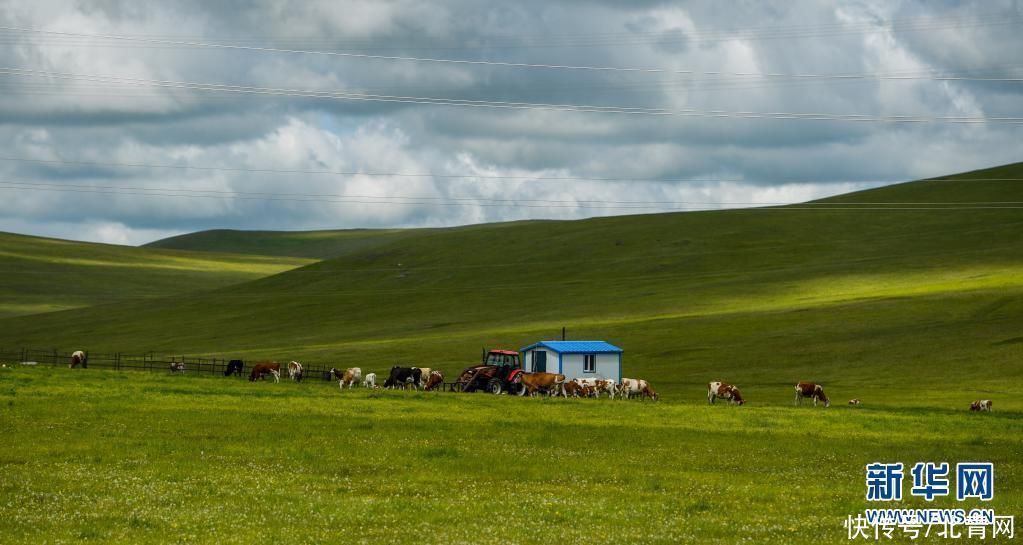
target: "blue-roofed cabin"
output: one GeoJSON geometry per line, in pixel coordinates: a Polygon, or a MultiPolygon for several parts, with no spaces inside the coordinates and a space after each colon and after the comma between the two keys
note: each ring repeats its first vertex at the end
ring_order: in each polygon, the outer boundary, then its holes
{"type": "Polygon", "coordinates": [[[622,349],[604,341],[542,341],[521,349],[523,356],[523,369],[528,372],[548,372],[564,374],[567,380],[588,377],[610,379],[620,382],[622,377],[622,349]]]}

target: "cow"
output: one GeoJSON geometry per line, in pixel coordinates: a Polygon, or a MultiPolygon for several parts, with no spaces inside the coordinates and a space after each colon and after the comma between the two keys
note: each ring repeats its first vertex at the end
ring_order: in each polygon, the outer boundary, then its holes
{"type": "Polygon", "coordinates": [[[274,377],[275,383],[279,383],[280,375],[280,364],[277,362],[261,362],[253,365],[252,369],[249,376],[249,382],[264,378],[267,375],[271,375],[274,377]]]}
{"type": "Polygon", "coordinates": [[[978,400],[971,403],[970,409],[971,411],[988,412],[992,411],[992,400],[978,400]]]}
{"type": "Polygon", "coordinates": [[[566,377],[562,374],[539,372],[532,373],[520,373],[516,379],[520,386],[520,395],[528,394],[533,397],[537,392],[545,392],[553,396],[562,395],[567,397],[564,387],[566,377]]]}
{"type": "Polygon", "coordinates": [[[377,387],[376,383],[377,377],[376,373],[368,373],[364,379],[363,384],[366,388],[374,389],[378,388],[377,387]]]}
{"type": "Polygon", "coordinates": [[[421,380],[420,387],[425,389],[425,385],[428,380],[429,376],[433,370],[430,368],[420,368],[421,380]]]}
{"type": "Polygon", "coordinates": [[[414,367],[409,367],[393,366],[390,371],[389,378],[384,382],[384,387],[389,389],[394,388],[400,388],[404,389],[410,385],[416,390],[422,379],[421,369],[414,367]]]}
{"type": "Polygon", "coordinates": [[[577,380],[573,380],[565,383],[564,387],[565,397],[585,397],[587,394],[587,387],[585,386],[577,380]]]}
{"type": "Polygon", "coordinates": [[[720,397],[738,405],[744,405],[745,401],[737,387],[730,384],[717,381],[708,383],[708,402],[711,404],[715,403],[716,398],[720,397]]]}
{"type": "Polygon", "coordinates": [[[74,368],[80,365],[83,368],[87,368],[88,358],[87,354],[80,350],[79,350],[72,353],[69,368],[74,368]]]}
{"type": "Polygon", "coordinates": [[[171,373],[183,373],[185,370],[185,366],[184,362],[170,362],[169,369],[171,373]]]}
{"type": "Polygon", "coordinates": [[[244,362],[241,360],[230,360],[224,372],[224,377],[235,375],[241,376],[243,371],[244,366],[244,362]]]}
{"type": "Polygon", "coordinates": [[[821,385],[810,382],[799,382],[795,387],[795,405],[801,405],[803,398],[812,398],[816,408],[818,400],[823,401],[825,407],[830,407],[830,401],[821,385]]]}
{"type": "Polygon", "coordinates": [[[593,377],[591,378],[580,378],[572,379],[575,381],[591,390],[592,397],[598,397],[603,393],[607,393],[610,398],[614,399],[617,389],[617,384],[612,380],[601,378],[593,377]]]}
{"type": "Polygon", "coordinates": [[[443,373],[438,370],[431,370],[428,376],[425,380],[424,390],[431,391],[443,387],[444,380],[443,373]]]}
{"type": "Polygon", "coordinates": [[[635,396],[643,396],[644,399],[649,398],[654,401],[658,401],[658,394],[652,388],[646,380],[640,379],[623,378],[618,388],[619,394],[625,399],[629,399],[635,396]]]}
{"type": "Polygon", "coordinates": [[[296,361],[291,361],[288,365],[288,370],[289,378],[297,382],[301,381],[303,377],[303,368],[302,364],[296,361]]]}
{"type": "Polygon", "coordinates": [[[853,398],[855,399],[851,399],[848,403],[850,405],[856,406],[861,404],[861,400],[857,398],[853,398]]]}
{"type": "Polygon", "coordinates": [[[354,384],[355,385],[361,383],[362,379],[362,372],[360,367],[353,367],[345,370],[339,383],[339,387],[343,389],[346,384],[350,390],[354,384]]]}

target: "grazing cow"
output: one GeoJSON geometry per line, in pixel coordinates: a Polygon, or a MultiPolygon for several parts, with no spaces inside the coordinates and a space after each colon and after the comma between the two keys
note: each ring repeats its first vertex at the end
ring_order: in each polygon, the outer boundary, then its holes
{"type": "Polygon", "coordinates": [[[824,391],[822,386],[818,384],[810,382],[799,382],[795,387],[795,405],[801,405],[803,398],[812,398],[816,408],[819,400],[824,402],[825,407],[830,407],[830,401],[824,391]]]}
{"type": "Polygon", "coordinates": [[[431,391],[441,387],[443,387],[444,378],[442,372],[438,370],[431,370],[428,376],[425,380],[424,390],[431,391]]]}
{"type": "Polygon", "coordinates": [[[280,373],[280,364],[277,362],[261,362],[253,365],[252,369],[249,376],[249,381],[253,381],[264,378],[267,375],[271,375],[274,377],[275,383],[279,383],[280,373]]]}
{"type": "Polygon", "coordinates": [[[730,384],[716,381],[708,383],[708,402],[712,404],[715,403],[716,398],[720,397],[738,405],[743,405],[745,401],[737,387],[730,384]]]}
{"type": "Polygon", "coordinates": [[[643,396],[644,399],[649,398],[654,401],[658,401],[658,394],[652,388],[646,380],[638,379],[623,378],[618,388],[620,393],[625,399],[629,399],[635,396],[643,396]]]}
{"type": "Polygon", "coordinates": [[[69,368],[74,368],[80,365],[84,368],[87,368],[88,358],[86,353],[80,350],[79,350],[72,353],[69,368]]]}
{"type": "Polygon", "coordinates": [[[185,366],[184,362],[170,362],[169,367],[171,373],[183,373],[185,370],[185,366]]]}
{"type": "Polygon", "coordinates": [[[291,361],[288,365],[288,370],[289,378],[297,382],[301,381],[303,377],[303,368],[302,364],[296,361],[291,361]]]}
{"type": "Polygon", "coordinates": [[[367,388],[374,389],[378,388],[377,387],[376,383],[377,377],[376,373],[368,373],[364,379],[363,384],[367,388]]]}
{"type": "Polygon", "coordinates": [[[244,366],[244,362],[241,360],[230,360],[227,367],[224,372],[224,376],[230,376],[235,375],[241,376],[243,371],[244,366]]]}
{"type": "Polygon", "coordinates": [[[978,400],[971,403],[970,409],[971,411],[988,412],[992,411],[992,400],[978,400]]]}
{"type": "Polygon", "coordinates": [[[346,384],[350,390],[354,384],[355,385],[361,383],[362,379],[362,372],[360,367],[356,367],[346,369],[339,383],[339,387],[343,389],[346,384]]]}
{"type": "Polygon", "coordinates": [[[573,380],[565,383],[564,387],[565,397],[585,397],[587,393],[587,387],[585,386],[577,380],[573,380]]]}
{"type": "Polygon", "coordinates": [[[562,395],[567,397],[564,387],[566,377],[562,374],[539,372],[532,373],[520,373],[516,380],[521,384],[520,395],[528,394],[533,397],[537,392],[545,392],[553,396],[562,395]]]}
{"type": "Polygon", "coordinates": [[[861,404],[861,400],[857,398],[853,398],[855,399],[851,399],[848,403],[850,405],[859,405],[861,404]]]}
{"type": "Polygon", "coordinates": [[[573,380],[590,389],[592,397],[598,397],[603,393],[607,393],[610,398],[614,399],[618,385],[612,380],[601,378],[577,378],[573,380]]]}
{"type": "Polygon", "coordinates": [[[421,370],[416,367],[407,367],[393,366],[390,371],[389,378],[384,382],[384,387],[389,389],[394,388],[400,388],[404,389],[408,386],[412,386],[413,388],[418,390],[418,386],[422,380],[421,370]]]}

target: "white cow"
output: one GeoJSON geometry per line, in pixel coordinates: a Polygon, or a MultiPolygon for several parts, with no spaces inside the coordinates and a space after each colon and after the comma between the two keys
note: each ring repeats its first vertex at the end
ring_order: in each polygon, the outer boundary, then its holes
{"type": "Polygon", "coordinates": [[[375,389],[376,387],[376,381],[377,377],[376,373],[368,373],[364,379],[363,384],[366,388],[375,389]]]}
{"type": "Polygon", "coordinates": [[[420,368],[421,372],[421,376],[419,384],[419,388],[424,388],[430,375],[432,371],[432,368],[420,368]]]}
{"type": "Polygon", "coordinates": [[[289,378],[295,381],[301,381],[303,377],[303,368],[302,364],[296,361],[291,361],[288,365],[289,378]]]}

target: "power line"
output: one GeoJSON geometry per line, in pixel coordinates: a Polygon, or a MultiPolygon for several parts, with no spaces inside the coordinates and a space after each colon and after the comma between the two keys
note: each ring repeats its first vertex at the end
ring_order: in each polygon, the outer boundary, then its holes
{"type": "MultiPolygon", "coordinates": [[[[1018,24],[1021,18],[992,13],[987,15],[943,17],[926,16],[885,21],[867,21],[856,23],[842,23],[738,29],[686,32],[683,38],[703,43],[708,43],[738,39],[749,41],[848,35],[892,31],[905,32],[1009,25],[1018,24]]],[[[513,43],[489,42],[485,44],[470,46],[465,45],[451,46],[394,45],[384,46],[368,41],[340,41],[334,38],[285,37],[279,36],[251,36],[240,38],[217,38],[217,42],[246,43],[268,41],[278,44],[322,44],[336,50],[352,49],[359,50],[474,50],[558,48],[634,45],[672,43],[676,41],[667,37],[666,33],[682,29],[667,29],[660,31],[541,35],[515,35],[520,41],[513,43]],[[535,43],[534,38],[542,38],[548,42],[535,43]]],[[[95,42],[95,37],[56,36],[49,43],[60,45],[105,47],[110,45],[95,42]]],[[[148,35],[154,38],[183,39],[208,39],[208,36],[148,35]]],[[[143,45],[135,47],[158,48],[176,47],[172,45],[143,45]]],[[[34,45],[47,38],[29,38],[34,45]]],[[[126,35],[133,37],[145,37],[145,35],[126,35]]],[[[6,40],[16,39],[12,36],[6,40]]]]}
{"type": "MultiPolygon", "coordinates": [[[[687,75],[756,77],[764,78],[845,79],[907,79],[907,76],[883,76],[876,74],[791,74],[764,72],[734,72],[685,70],[645,67],[624,67],[510,62],[385,55],[379,55],[359,53],[237,45],[199,41],[175,40],[148,37],[105,34],[91,34],[54,31],[23,27],[0,26],[0,30],[50,35],[95,38],[136,42],[180,45],[209,48],[341,57],[376,60],[387,60],[479,66],[492,66],[514,68],[572,70],[578,71],[677,74],[687,75]]],[[[947,80],[973,80],[968,77],[945,77],[936,74],[925,78],[942,81],[947,80]]],[[[1023,81],[1023,78],[985,78],[981,81],[1023,81]]]]}
{"type": "Polygon", "coordinates": [[[0,73],[76,80],[125,82],[130,84],[204,91],[341,100],[393,103],[404,103],[498,109],[556,111],[652,116],[677,116],[682,117],[793,120],[900,123],[938,123],[967,124],[990,123],[1023,124],[1023,117],[950,116],[836,114],[800,112],[767,112],[687,109],[673,110],[654,108],[572,104],[555,104],[401,96],[294,89],[288,89],[147,79],[85,74],[63,73],[5,67],[0,67],[0,73]]]}
{"type": "MultiPolygon", "coordinates": [[[[0,190],[22,190],[70,193],[86,193],[162,197],[279,201],[323,203],[496,207],[553,208],[624,210],[702,211],[721,210],[720,206],[707,205],[740,205],[744,203],[695,203],[663,201],[649,206],[655,201],[566,201],[531,199],[490,199],[452,198],[436,202],[425,199],[444,199],[440,197],[345,196],[293,194],[231,192],[166,188],[151,189],[134,187],[6,181],[0,179],[0,190]],[[706,206],[695,207],[678,206],[685,204],[701,204],[706,206]],[[611,206],[593,206],[588,203],[605,203],[611,206]]],[[[816,202],[795,204],[779,203],[745,203],[754,206],[753,210],[969,210],[996,209],[1023,209],[1023,202],[1011,201],[980,201],[976,202],[846,202],[820,203],[816,202]]]]}

